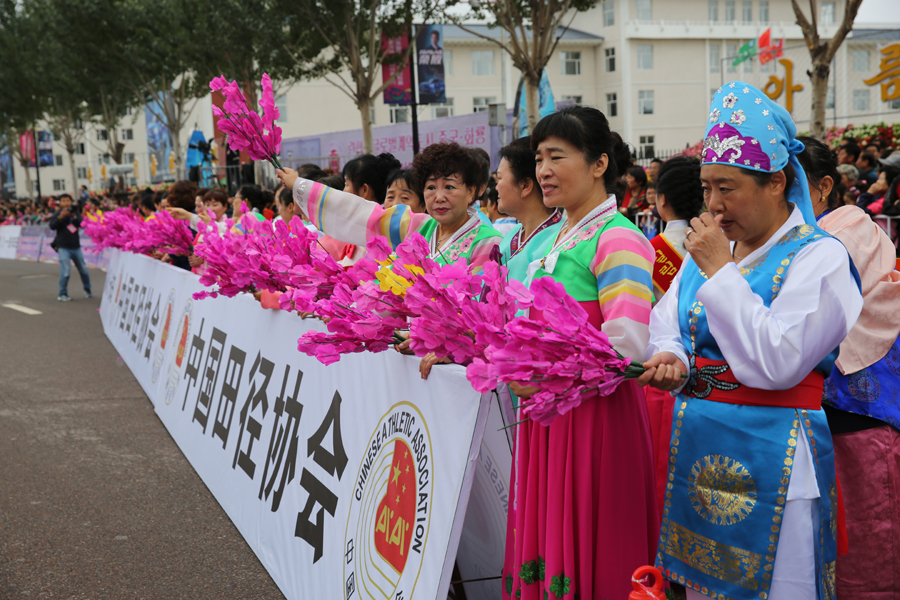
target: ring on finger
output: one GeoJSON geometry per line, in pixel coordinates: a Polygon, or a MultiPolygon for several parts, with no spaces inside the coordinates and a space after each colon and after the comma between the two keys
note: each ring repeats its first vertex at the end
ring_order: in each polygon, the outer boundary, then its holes
{"type": "Polygon", "coordinates": [[[691,227],[687,227],[685,230],[685,236],[687,237],[691,235],[694,231],[691,227]]]}

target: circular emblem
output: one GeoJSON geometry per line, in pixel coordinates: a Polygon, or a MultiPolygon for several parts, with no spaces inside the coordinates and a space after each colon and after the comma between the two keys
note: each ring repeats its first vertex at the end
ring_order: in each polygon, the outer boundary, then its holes
{"type": "Polygon", "coordinates": [[[155,346],[154,351],[154,356],[152,364],[152,382],[156,383],[163,364],[165,351],[169,337],[169,333],[172,321],[173,306],[175,298],[175,290],[173,287],[169,293],[162,317],[163,317],[162,326],[157,335],[158,342],[155,346]]]}
{"type": "Polygon", "coordinates": [[[430,436],[424,418],[415,406],[406,401],[395,405],[382,416],[370,439],[357,476],[345,535],[344,592],[347,599],[357,593],[360,598],[411,598],[420,572],[430,524],[433,471],[430,436]]]}
{"type": "Polygon", "coordinates": [[[756,485],[748,470],[739,462],[725,456],[715,455],[708,455],[696,462],[691,468],[689,479],[689,498],[693,507],[701,517],[714,524],[727,525],[738,523],[751,513],[756,503],[756,485]]]}
{"type": "Polygon", "coordinates": [[[869,373],[866,368],[850,376],[848,384],[850,394],[857,400],[866,403],[873,402],[878,399],[881,393],[880,385],[876,377],[869,373]]]}
{"type": "Polygon", "coordinates": [[[177,322],[177,332],[174,339],[165,341],[167,345],[171,343],[176,345],[175,357],[174,361],[170,361],[167,377],[165,396],[165,401],[167,405],[171,404],[174,398],[174,395],[179,383],[182,366],[186,359],[187,347],[190,341],[189,336],[191,328],[193,301],[189,298],[186,302],[183,310],[177,322]]]}

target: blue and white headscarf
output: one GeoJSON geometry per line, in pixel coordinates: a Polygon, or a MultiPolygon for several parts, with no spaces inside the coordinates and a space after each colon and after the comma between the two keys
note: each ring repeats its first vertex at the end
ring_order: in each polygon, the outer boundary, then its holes
{"type": "Polygon", "coordinates": [[[738,81],[732,81],[718,89],[710,106],[709,121],[703,144],[703,164],[725,164],[762,172],[772,173],[782,170],[788,162],[793,166],[796,176],[793,184],[787,195],[787,199],[799,207],[806,223],[816,224],[805,173],[795,156],[804,150],[804,145],[796,139],[797,129],[789,113],[752,85],[738,81]]]}

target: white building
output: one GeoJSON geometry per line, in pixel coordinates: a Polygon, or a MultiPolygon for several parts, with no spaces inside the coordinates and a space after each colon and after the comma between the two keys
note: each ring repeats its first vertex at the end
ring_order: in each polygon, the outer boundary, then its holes
{"type": "MultiPolygon", "coordinates": [[[[577,15],[572,28],[562,38],[546,69],[557,101],[569,99],[599,108],[610,118],[611,126],[643,156],[672,153],[700,141],[706,125],[710,95],[725,81],[738,78],[762,89],[783,87],[777,101],[784,105],[791,95],[793,115],[800,131],[809,130],[811,82],[806,74],[811,62],[789,0],[605,0],[589,11],[577,15]],[[792,62],[791,82],[787,79],[786,65],[776,60],[762,67],[756,58],[733,68],[732,60],[744,42],[755,39],[770,27],[772,41],[784,39],[784,57],[792,62]]],[[[425,120],[483,110],[493,101],[513,106],[520,75],[498,46],[451,25],[444,26],[447,103],[418,107],[418,119],[425,120]]],[[[881,47],[900,41],[900,23],[881,23],[877,27],[858,24],[835,57],[830,84],[827,115],[829,126],[900,121],[900,100],[882,102],[880,86],[863,83],[881,71],[881,47]]],[[[277,102],[282,113],[280,124],[285,139],[361,128],[358,110],[344,93],[324,80],[302,82],[280,92],[277,102]]],[[[146,184],[149,175],[144,110],[137,110],[136,115],[123,118],[122,130],[131,130],[131,138],[126,140],[126,163],[136,156],[140,165],[137,183],[146,184]]],[[[62,146],[54,141],[55,166],[41,169],[42,192],[46,194],[74,189],[62,146]]],[[[85,153],[75,156],[79,172],[77,186],[88,185],[85,175],[90,164],[93,177],[92,188],[98,185],[100,163],[106,151],[92,128],[85,139],[85,153]]],[[[844,0],[819,1],[818,25],[822,38],[833,36],[844,9],[844,0]]],[[[373,108],[375,126],[410,121],[409,107],[389,107],[378,99],[373,108]]],[[[193,122],[208,136],[212,135],[211,101],[207,98],[196,106],[193,122]]],[[[28,195],[24,171],[16,166],[16,194],[28,195]]],[[[474,24],[476,30],[499,38],[501,31],[474,24]]],[[[181,133],[185,149],[191,128],[181,133]]]]}

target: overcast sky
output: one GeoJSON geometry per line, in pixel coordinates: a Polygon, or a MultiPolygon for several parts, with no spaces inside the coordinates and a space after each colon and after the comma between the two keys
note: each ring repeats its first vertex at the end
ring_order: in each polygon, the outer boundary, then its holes
{"type": "Polygon", "coordinates": [[[877,24],[892,25],[896,27],[900,27],[900,0],[863,0],[855,22],[857,25],[862,24],[877,24]]]}

